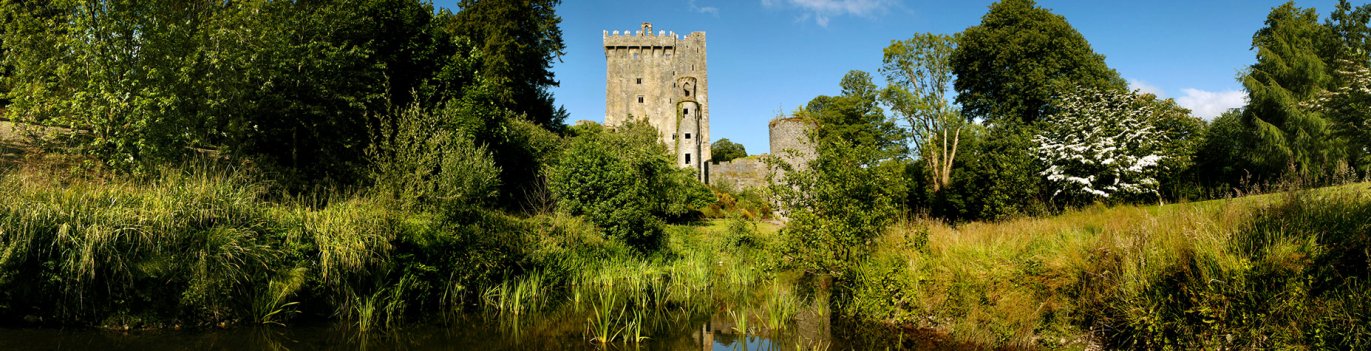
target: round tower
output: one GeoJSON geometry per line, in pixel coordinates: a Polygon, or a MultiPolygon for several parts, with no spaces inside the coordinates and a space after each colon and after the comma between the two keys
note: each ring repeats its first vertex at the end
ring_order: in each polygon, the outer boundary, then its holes
{"type": "Polygon", "coordinates": [[[770,144],[771,154],[797,169],[802,169],[818,155],[809,141],[809,134],[815,126],[814,121],[807,119],[795,117],[786,117],[782,116],[772,120],[769,124],[770,144]]]}

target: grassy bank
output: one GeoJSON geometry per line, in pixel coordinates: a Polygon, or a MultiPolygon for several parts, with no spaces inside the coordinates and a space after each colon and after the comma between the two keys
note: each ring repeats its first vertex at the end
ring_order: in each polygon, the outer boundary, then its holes
{"type": "Polygon", "coordinates": [[[860,272],[853,312],[863,318],[914,329],[938,331],[958,340],[1016,348],[1084,348],[1094,344],[1111,348],[1173,349],[1366,348],[1371,341],[1371,291],[1366,284],[1371,227],[1371,186],[1365,183],[1318,190],[1164,206],[1089,208],[1050,218],[1021,219],[1000,223],[973,223],[955,227],[924,221],[906,221],[880,238],[873,258],[860,272]]]}
{"type": "Polygon", "coordinates": [[[366,332],[420,322],[437,322],[462,314],[488,316],[517,327],[554,317],[580,320],[569,333],[581,333],[594,342],[634,343],[671,326],[666,317],[704,320],[727,314],[737,334],[778,333],[788,328],[801,309],[824,303],[811,297],[802,300],[793,287],[794,278],[778,271],[770,253],[777,240],[775,225],[737,219],[668,227],[666,248],[646,256],[608,237],[585,219],[557,214],[513,215],[488,210],[445,214],[402,211],[382,195],[340,192],[303,198],[269,194],[267,185],[239,172],[205,168],[191,171],[169,170],[149,180],[99,179],[33,169],[10,171],[0,178],[6,196],[0,198],[0,321],[12,325],[93,326],[118,329],[281,324],[310,320],[338,320],[366,332]]]}
{"type": "Polygon", "coordinates": [[[360,331],[382,330],[415,323],[440,322],[457,315],[491,317],[516,334],[533,330],[553,335],[579,334],[593,343],[637,343],[682,325],[710,324],[729,335],[788,336],[798,348],[822,347],[826,341],[802,337],[828,334],[827,320],[833,316],[874,333],[945,338],[963,345],[1038,348],[1364,348],[1371,342],[1368,244],[1371,239],[1371,185],[1359,184],[1311,191],[1162,206],[1089,208],[1054,217],[952,226],[924,220],[903,220],[876,240],[874,253],[860,265],[837,311],[831,311],[826,285],[789,271],[776,253],[783,240],[777,226],[737,218],[668,227],[663,250],[642,255],[581,218],[556,214],[514,215],[489,210],[447,214],[402,211],[382,195],[340,192],[305,198],[269,194],[266,184],[240,173],[222,170],[170,171],[149,180],[98,179],[24,168],[0,176],[0,320],[7,324],[152,328],[296,323],[311,320],[338,320],[360,331]]]}
{"type": "Polygon", "coordinates": [[[343,317],[364,329],[409,315],[408,311],[433,307],[460,308],[473,293],[465,285],[489,284],[505,275],[518,273],[523,266],[524,229],[531,223],[497,213],[474,213],[457,221],[430,214],[391,211],[385,199],[361,194],[328,198],[266,200],[265,186],[232,171],[168,171],[152,181],[107,180],[65,176],[61,173],[26,170],[7,173],[0,182],[6,193],[0,203],[0,319],[38,324],[99,325],[116,328],[273,323],[283,323],[300,314],[343,317]],[[447,251],[458,249],[472,253],[457,255],[447,251]]]}

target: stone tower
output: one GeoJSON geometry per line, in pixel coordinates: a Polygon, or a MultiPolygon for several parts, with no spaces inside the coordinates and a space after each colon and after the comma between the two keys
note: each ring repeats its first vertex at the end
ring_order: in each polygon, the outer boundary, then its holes
{"type": "Polygon", "coordinates": [[[695,169],[700,180],[705,181],[710,157],[708,87],[705,32],[695,32],[679,38],[674,32],[654,32],[651,23],[643,23],[639,31],[604,31],[603,38],[607,67],[606,90],[606,124],[612,126],[621,124],[631,119],[647,121],[659,131],[662,141],[676,156],[678,166],[695,169]]]}

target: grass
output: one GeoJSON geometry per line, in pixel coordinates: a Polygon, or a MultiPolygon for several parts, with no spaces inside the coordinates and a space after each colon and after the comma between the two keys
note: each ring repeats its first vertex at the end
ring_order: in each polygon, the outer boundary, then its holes
{"type": "Polygon", "coordinates": [[[663,251],[644,255],[611,238],[582,218],[553,213],[519,217],[499,212],[473,211],[460,216],[395,209],[385,197],[363,192],[334,192],[313,199],[271,195],[266,185],[232,169],[167,170],[157,179],[103,179],[22,168],[0,174],[0,259],[0,321],[120,328],[288,323],[311,318],[342,321],[362,332],[384,330],[447,313],[483,313],[519,328],[568,319],[587,342],[637,344],[664,335],[662,329],[728,315],[739,334],[772,337],[813,333],[796,321],[803,318],[849,320],[890,335],[941,335],[964,344],[1006,348],[1366,348],[1371,341],[1371,293],[1367,290],[1371,183],[1299,192],[1160,206],[1085,208],[1054,217],[952,226],[924,219],[902,219],[873,242],[874,252],[860,263],[842,294],[830,294],[829,281],[788,271],[778,249],[783,240],[776,224],[738,217],[668,227],[663,251]]]}
{"type": "Polygon", "coordinates": [[[954,227],[931,221],[909,221],[894,227],[877,241],[875,253],[859,274],[854,315],[877,322],[938,331],[964,342],[1010,348],[1085,348],[1102,345],[1114,348],[1177,348],[1366,347],[1367,304],[1363,301],[1367,261],[1364,248],[1371,230],[1365,219],[1371,216],[1371,185],[1363,183],[1311,191],[1162,206],[1088,208],[1049,218],[1027,218],[998,223],[972,223],[954,227]]]}
{"type": "Polygon", "coordinates": [[[0,184],[12,195],[0,198],[0,308],[0,321],[32,320],[34,315],[55,325],[155,328],[174,325],[286,324],[300,318],[341,320],[362,332],[390,329],[408,322],[425,320],[435,311],[484,313],[517,322],[556,313],[565,307],[599,314],[589,339],[639,342],[651,336],[666,315],[711,316],[727,308],[780,311],[779,323],[796,308],[793,299],[763,299],[778,275],[769,247],[777,241],[775,225],[738,219],[668,227],[666,250],[646,256],[602,235],[600,229],[581,218],[552,213],[522,217],[480,211],[460,217],[398,209],[387,197],[365,192],[327,192],[303,198],[270,194],[268,185],[243,172],[199,165],[188,169],[166,169],[158,177],[142,179],[102,179],[28,168],[0,173],[0,184]]]}
{"type": "Polygon", "coordinates": [[[306,312],[318,317],[345,319],[364,331],[396,324],[415,309],[458,305],[470,292],[451,291],[443,282],[493,287],[522,254],[520,238],[482,233],[477,228],[520,228],[534,224],[493,214],[463,219],[441,219],[428,214],[391,211],[383,199],[360,194],[316,201],[296,199],[268,200],[262,185],[230,169],[167,170],[154,180],[120,180],[65,176],[38,170],[16,170],[0,176],[8,196],[0,197],[0,291],[0,321],[40,320],[57,325],[93,325],[117,328],[155,328],[174,325],[281,324],[306,312]],[[475,248],[488,249],[474,254],[463,252],[475,248]],[[455,279],[445,272],[462,272],[455,279]]]}

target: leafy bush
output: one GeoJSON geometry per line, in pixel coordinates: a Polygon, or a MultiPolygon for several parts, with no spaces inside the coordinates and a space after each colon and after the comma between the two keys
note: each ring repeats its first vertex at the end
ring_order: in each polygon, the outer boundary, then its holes
{"type": "Polygon", "coordinates": [[[871,242],[894,219],[905,196],[905,181],[902,177],[906,165],[896,157],[903,154],[901,137],[892,120],[886,117],[877,104],[875,87],[869,75],[860,71],[851,71],[841,81],[843,95],[835,97],[823,96],[814,99],[796,116],[815,120],[818,127],[807,136],[817,151],[817,158],[809,162],[807,168],[795,169],[786,163],[777,165],[788,170],[782,181],[772,187],[785,213],[791,220],[782,233],[786,240],[784,251],[786,262],[808,273],[822,275],[833,275],[840,283],[849,278],[852,270],[870,250],[871,242]]]}
{"type": "Polygon", "coordinates": [[[656,250],[661,243],[665,219],[683,217],[707,205],[711,199],[708,189],[696,180],[692,171],[675,167],[664,146],[658,142],[656,131],[644,122],[632,122],[612,130],[593,124],[580,125],[572,129],[573,137],[557,159],[548,169],[548,187],[556,201],[559,210],[572,215],[583,215],[604,229],[609,236],[623,241],[643,252],[656,250]]]}
{"type": "Polygon", "coordinates": [[[730,184],[722,182],[716,182],[709,187],[717,199],[702,210],[704,217],[719,219],[725,218],[740,217],[750,220],[757,220],[771,217],[773,213],[772,203],[763,195],[764,189],[748,188],[738,191],[730,184]]]}
{"type": "Polygon", "coordinates": [[[464,131],[455,129],[448,121],[452,121],[455,110],[448,108],[428,112],[415,104],[382,118],[377,135],[378,140],[373,142],[367,153],[374,167],[373,178],[377,190],[400,201],[404,206],[421,209],[434,209],[451,213],[472,209],[488,204],[494,197],[499,184],[499,170],[484,147],[476,145],[464,131]]]}

